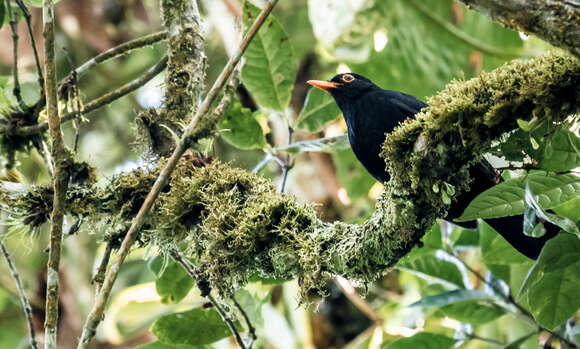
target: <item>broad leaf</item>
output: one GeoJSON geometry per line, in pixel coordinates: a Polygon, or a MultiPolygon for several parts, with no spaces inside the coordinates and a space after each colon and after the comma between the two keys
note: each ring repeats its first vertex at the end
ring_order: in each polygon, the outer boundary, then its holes
{"type": "Polygon", "coordinates": [[[435,295],[424,297],[418,301],[408,306],[412,307],[416,306],[423,307],[439,307],[451,304],[473,300],[483,300],[481,299],[489,300],[494,298],[494,297],[482,291],[473,290],[457,289],[459,290],[454,290],[435,295]]]}
{"type": "Polygon", "coordinates": [[[309,152],[320,152],[331,153],[346,149],[348,149],[350,146],[348,139],[346,135],[342,135],[340,136],[323,138],[309,141],[296,142],[289,145],[275,148],[276,151],[283,151],[294,154],[299,154],[309,152]]]}
{"type": "Polygon", "coordinates": [[[266,144],[266,140],[262,128],[256,119],[254,114],[248,109],[242,107],[240,102],[236,101],[231,104],[227,112],[223,115],[218,123],[218,128],[223,139],[230,144],[240,149],[256,149],[263,148],[266,144]]]}
{"type": "Polygon", "coordinates": [[[472,200],[461,216],[456,221],[468,221],[480,218],[495,218],[523,214],[526,208],[525,197],[525,189],[526,181],[529,182],[530,188],[540,206],[545,209],[550,209],[576,198],[580,195],[580,176],[573,173],[561,175],[549,174],[531,174],[526,177],[511,179],[501,183],[485,191],[472,200]]]}
{"type": "Polygon", "coordinates": [[[462,288],[464,287],[463,276],[455,264],[438,258],[431,254],[424,254],[426,255],[419,256],[410,260],[406,259],[401,260],[397,265],[398,268],[415,274],[422,278],[449,286],[462,288]]]}
{"type": "Polygon", "coordinates": [[[513,264],[523,263],[527,261],[527,258],[514,249],[504,238],[485,222],[480,222],[479,227],[480,241],[480,245],[482,253],[482,256],[486,264],[506,265],[513,264]]]}
{"type": "Polygon", "coordinates": [[[175,313],[158,318],[153,325],[151,330],[158,338],[161,342],[169,344],[194,345],[203,345],[212,343],[224,338],[229,337],[231,333],[227,326],[222,320],[220,316],[215,309],[204,310],[203,308],[198,308],[184,312],[175,313]]]}
{"type": "MultiPolygon", "coordinates": [[[[289,103],[296,76],[297,67],[292,48],[287,35],[276,18],[270,15],[247,49],[245,55],[245,63],[242,70],[242,80],[260,106],[279,111],[284,111],[289,103]]],[[[243,19],[246,29],[252,24],[260,12],[259,8],[253,5],[249,1],[245,1],[243,19]]]]}
{"type": "Polygon", "coordinates": [[[573,132],[566,130],[562,130],[555,133],[551,139],[547,140],[547,144],[544,149],[544,152],[539,160],[539,167],[548,171],[563,172],[580,166],[580,138],[576,136],[573,132]]]}
{"type": "Polygon", "coordinates": [[[334,100],[329,94],[317,88],[311,88],[308,92],[304,106],[300,113],[297,124],[298,128],[306,130],[313,133],[321,131],[327,122],[334,120],[340,116],[341,112],[334,100]]]}
{"type": "Polygon", "coordinates": [[[520,298],[527,303],[532,314],[538,323],[547,328],[553,329],[562,324],[580,308],[580,299],[577,295],[580,288],[580,239],[571,234],[561,233],[554,238],[548,241],[544,247],[538,259],[528,274],[520,290],[520,298]]]}
{"type": "Polygon", "coordinates": [[[172,260],[168,261],[166,266],[163,269],[163,258],[159,256],[152,260],[149,264],[150,269],[156,273],[157,277],[155,281],[156,291],[161,298],[161,302],[166,304],[177,303],[183,299],[187,295],[194,285],[194,282],[189,274],[178,264],[172,260]]]}
{"type": "Polygon", "coordinates": [[[382,348],[387,349],[407,349],[411,348],[420,349],[437,349],[452,348],[456,342],[456,340],[452,338],[439,334],[427,332],[422,332],[414,335],[410,337],[404,338],[399,339],[382,348]]]}
{"type": "Polygon", "coordinates": [[[506,314],[506,310],[488,302],[479,301],[473,300],[475,301],[470,301],[452,304],[440,308],[437,310],[446,316],[462,322],[467,322],[475,325],[478,324],[484,324],[492,321],[506,314]]]}

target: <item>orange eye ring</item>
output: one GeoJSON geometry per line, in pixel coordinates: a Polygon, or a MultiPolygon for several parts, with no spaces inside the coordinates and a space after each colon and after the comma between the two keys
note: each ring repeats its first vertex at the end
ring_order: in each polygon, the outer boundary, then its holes
{"type": "Polygon", "coordinates": [[[347,83],[349,83],[355,80],[354,76],[350,74],[345,74],[342,76],[342,80],[347,83]]]}

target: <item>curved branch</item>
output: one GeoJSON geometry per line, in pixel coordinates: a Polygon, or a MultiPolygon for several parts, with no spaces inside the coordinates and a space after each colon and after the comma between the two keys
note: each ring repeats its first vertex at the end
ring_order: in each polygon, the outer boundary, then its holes
{"type": "Polygon", "coordinates": [[[459,0],[470,8],[484,14],[505,26],[529,34],[533,34],[555,46],[567,49],[576,56],[580,58],[580,2],[573,0],[564,1],[558,0],[459,0]]]}

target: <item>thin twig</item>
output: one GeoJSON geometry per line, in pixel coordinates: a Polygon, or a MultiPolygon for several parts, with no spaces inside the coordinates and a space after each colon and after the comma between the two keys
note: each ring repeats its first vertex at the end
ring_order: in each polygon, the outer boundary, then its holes
{"type": "MultiPolygon", "coordinates": [[[[220,305],[211,294],[210,292],[205,295],[211,303],[216,309],[216,310],[222,319],[226,324],[232,333],[236,340],[238,344],[242,349],[247,348],[241,336],[235,327],[234,323],[220,305]]],[[[170,252],[172,258],[178,263],[179,263],[195,282],[199,282],[200,278],[195,266],[189,261],[182,257],[180,253],[174,250],[170,252]]]]}
{"type": "MultiPolygon", "coordinates": [[[[84,105],[80,113],[76,111],[65,113],[61,118],[61,122],[66,122],[78,118],[111,103],[112,102],[134,91],[144,85],[165,69],[167,62],[167,58],[165,55],[161,61],[151,68],[143,75],[111,92],[105,94],[84,105]]],[[[10,134],[21,135],[30,135],[39,133],[45,131],[48,127],[48,122],[44,122],[35,125],[12,129],[10,134]]],[[[2,131],[0,128],[0,134],[2,131]]]]}
{"type": "Polygon", "coordinates": [[[45,47],[45,86],[47,115],[52,146],[52,156],[54,164],[53,189],[53,207],[51,217],[49,255],[47,266],[47,276],[45,322],[45,349],[57,348],[57,336],[59,309],[59,268],[61,252],[64,212],[66,201],[66,193],[69,181],[68,169],[70,155],[64,143],[58,110],[55,50],[54,15],[54,5],[52,0],[43,0],[43,32],[45,47]]]}
{"type": "Polygon", "coordinates": [[[499,289],[496,285],[485,278],[475,270],[462,260],[458,257],[454,255],[455,258],[470,272],[479,280],[484,283],[492,289],[496,295],[500,297],[506,302],[513,305],[520,313],[524,318],[528,322],[533,325],[540,331],[548,332],[553,337],[558,338],[562,342],[566,343],[570,348],[577,348],[576,344],[575,344],[562,336],[558,333],[548,329],[544,327],[537,323],[532,314],[528,311],[520,304],[516,302],[511,293],[506,295],[503,290],[499,289]]]}
{"type": "Polygon", "coordinates": [[[106,247],[105,251],[101,260],[101,262],[94,276],[92,277],[91,282],[95,284],[96,293],[98,293],[102,285],[110,258],[113,249],[113,245],[112,241],[108,241],[106,247]]]}
{"type": "Polygon", "coordinates": [[[242,306],[238,303],[234,296],[232,296],[231,299],[235,307],[236,307],[243,317],[249,332],[250,336],[248,343],[246,345],[246,349],[250,349],[257,338],[257,336],[254,328],[247,314],[244,310],[242,306]]]}
{"type": "Polygon", "coordinates": [[[22,97],[19,81],[18,72],[18,39],[19,39],[17,27],[17,21],[14,17],[14,14],[9,0],[6,0],[6,11],[8,12],[9,22],[11,28],[13,45],[13,70],[12,68],[14,82],[13,93],[17,101],[19,106],[22,111],[26,111],[28,108],[22,97]]]}
{"type": "Polygon", "coordinates": [[[32,309],[23,288],[19,273],[14,266],[9,254],[3,241],[0,238],[0,248],[8,265],[11,275],[15,283],[19,297],[23,307],[24,315],[27,321],[28,328],[29,334],[29,338],[30,346],[35,349],[38,349],[38,345],[36,341],[36,337],[32,320],[32,309]]]}
{"type": "MultiPolygon", "coordinates": [[[[287,153],[286,157],[285,158],[282,163],[282,178],[279,187],[278,191],[279,193],[283,193],[285,191],[285,187],[287,180],[288,173],[292,166],[291,164],[292,158],[290,153],[287,153]]],[[[288,125],[288,144],[289,146],[292,142],[293,130],[289,123],[288,125]]]]}
{"type": "Polygon", "coordinates": [[[501,346],[505,346],[507,343],[502,342],[491,338],[487,338],[479,336],[475,334],[465,334],[468,339],[473,340],[477,340],[493,344],[501,346]]]}
{"type": "Polygon", "coordinates": [[[237,53],[229,60],[205,98],[192,120],[185,130],[173,153],[159,175],[136,216],[123,241],[114,261],[105,277],[104,283],[98,295],[83,327],[83,332],[77,349],[86,348],[96,332],[96,328],[100,322],[108,298],[121,266],[135,241],[139,230],[153,203],[165,185],[181,157],[189,145],[190,139],[199,120],[206,115],[219,93],[225,85],[248,46],[278,1],[272,0],[267,2],[262,11],[248,31],[241,43],[237,53]]]}
{"type": "MultiPolygon", "coordinates": [[[[167,31],[161,31],[128,41],[100,53],[96,56],[87,61],[77,68],[74,71],[79,79],[89,70],[98,64],[108,60],[128,53],[133,50],[154,44],[155,43],[167,39],[167,31]]],[[[62,81],[66,81],[66,77],[65,79],[62,81]]]]}
{"type": "Polygon", "coordinates": [[[372,321],[379,325],[382,324],[383,320],[368,302],[366,301],[356,292],[354,287],[351,282],[344,278],[340,276],[335,276],[335,284],[340,288],[344,295],[348,298],[350,302],[372,321]]]}
{"type": "Polygon", "coordinates": [[[46,142],[47,141],[42,140],[41,142],[42,146],[42,153],[46,162],[47,170],[49,175],[51,179],[54,177],[54,172],[52,156],[51,157],[50,151],[46,142]]]}
{"type": "Polygon", "coordinates": [[[28,32],[33,50],[38,77],[38,83],[40,87],[41,91],[41,99],[44,99],[44,78],[40,61],[35,39],[34,36],[31,23],[31,19],[32,17],[28,8],[23,2],[22,0],[16,0],[16,2],[23,13],[27,26],[28,32]]]}

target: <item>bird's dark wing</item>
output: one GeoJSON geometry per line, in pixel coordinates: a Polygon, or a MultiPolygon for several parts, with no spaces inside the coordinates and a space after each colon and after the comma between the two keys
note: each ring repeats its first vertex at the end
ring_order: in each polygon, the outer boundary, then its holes
{"type": "Polygon", "coordinates": [[[414,118],[414,115],[418,113],[421,109],[427,107],[427,104],[410,95],[400,92],[387,90],[388,94],[390,97],[390,102],[394,105],[400,110],[401,114],[406,117],[410,117],[414,118]]]}

